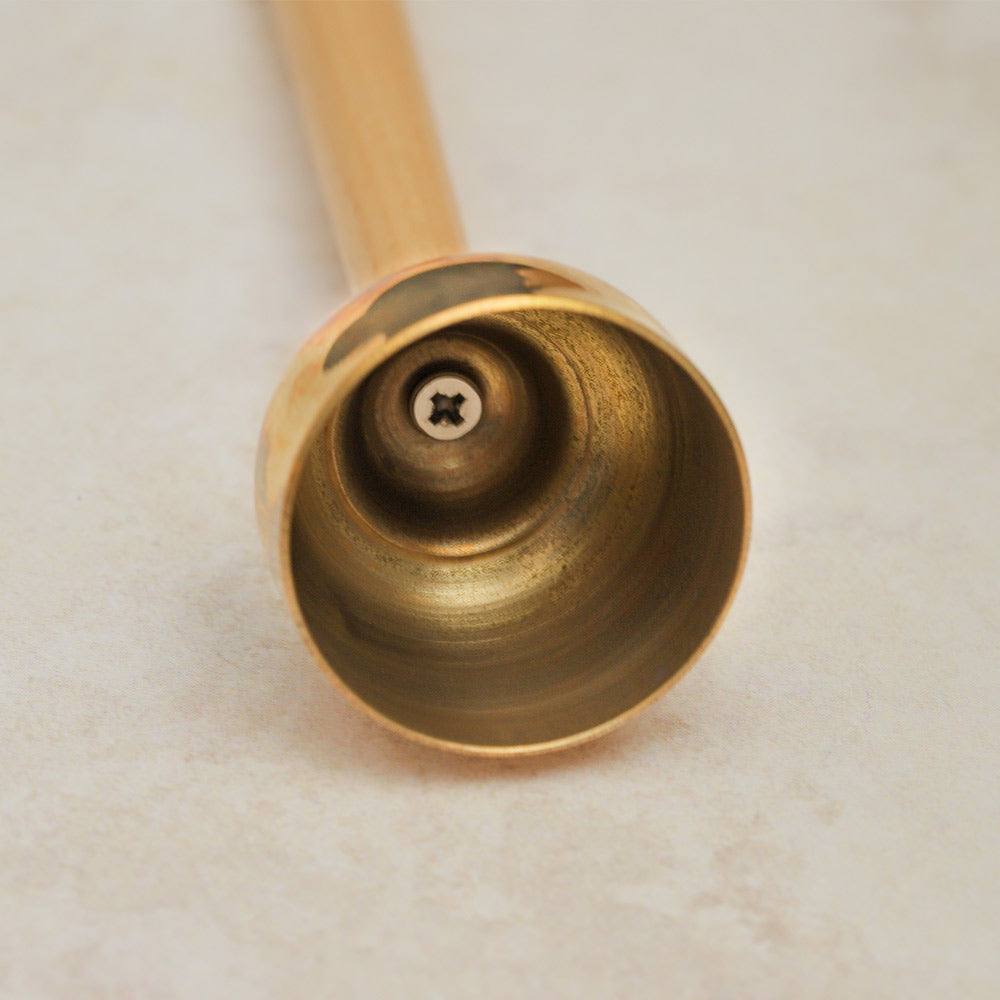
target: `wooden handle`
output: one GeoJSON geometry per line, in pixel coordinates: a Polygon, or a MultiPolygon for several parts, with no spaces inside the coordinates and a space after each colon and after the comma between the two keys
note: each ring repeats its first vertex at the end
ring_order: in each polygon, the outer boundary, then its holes
{"type": "Polygon", "coordinates": [[[401,6],[394,2],[307,2],[300,0],[277,0],[272,5],[309,130],[323,187],[347,268],[356,289],[406,266],[464,250],[461,226],[401,6]]]}

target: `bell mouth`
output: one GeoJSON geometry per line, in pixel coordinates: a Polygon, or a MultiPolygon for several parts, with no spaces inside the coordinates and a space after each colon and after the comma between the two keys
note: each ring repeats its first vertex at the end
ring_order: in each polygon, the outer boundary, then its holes
{"type": "Polygon", "coordinates": [[[626,716],[678,678],[717,628],[738,581],[748,536],[748,497],[742,453],[726,412],[701,377],[680,354],[622,317],[547,302],[544,306],[497,309],[441,327],[393,350],[317,421],[310,434],[291,506],[290,575],[298,610],[314,649],[348,690],[382,720],[418,739],[474,752],[520,752],[576,742],[626,716]],[[481,407],[474,428],[441,440],[420,425],[438,413],[457,428],[467,396],[457,381],[422,418],[413,401],[429,380],[450,376],[471,387],[481,407]]]}

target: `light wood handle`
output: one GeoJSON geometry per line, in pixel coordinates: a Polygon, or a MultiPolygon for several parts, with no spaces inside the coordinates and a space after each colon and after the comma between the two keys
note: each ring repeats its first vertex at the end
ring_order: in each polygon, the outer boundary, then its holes
{"type": "Polygon", "coordinates": [[[406,266],[464,250],[461,225],[400,4],[375,0],[365,2],[277,0],[272,5],[311,138],[320,176],[346,266],[356,289],[406,266]]]}

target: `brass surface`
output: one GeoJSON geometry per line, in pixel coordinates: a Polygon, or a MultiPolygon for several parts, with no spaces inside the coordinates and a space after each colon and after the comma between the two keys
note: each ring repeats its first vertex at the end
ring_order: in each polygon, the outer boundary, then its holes
{"type": "Polygon", "coordinates": [[[356,289],[408,265],[459,252],[464,248],[462,227],[401,5],[377,1],[319,2],[313,0],[275,0],[270,10],[284,46],[313,151],[317,174],[334,222],[342,259],[356,289]]]}
{"type": "Polygon", "coordinates": [[[749,532],[749,490],[743,456],[732,424],[710,387],[644,311],[606,284],[557,264],[503,256],[461,256],[461,228],[400,6],[393,3],[295,2],[273,4],[348,271],[356,288],[378,280],[313,336],[295,357],[268,410],[258,455],[257,504],[264,543],[305,642],[346,693],[376,718],[414,739],[471,753],[515,754],[567,745],[601,733],[663,691],[691,664],[719,625],[741,573],[749,532]],[[461,434],[432,433],[415,418],[415,392],[446,374],[474,387],[478,419],[461,434]]]}
{"type": "Polygon", "coordinates": [[[728,415],[702,376],[637,305],[596,279],[548,262],[499,256],[462,256],[410,268],[373,287],[331,320],[299,352],[268,409],[258,457],[257,502],[262,535],[308,648],[350,696],[378,719],[415,739],[468,752],[500,754],[530,752],[574,743],[604,731],[668,687],[691,664],[718,626],[737,585],[749,537],[749,486],[741,447],[728,415]],[[416,426],[409,408],[414,389],[430,375],[456,373],[474,383],[482,398],[482,418],[468,434],[456,440],[434,440],[416,426]]]}

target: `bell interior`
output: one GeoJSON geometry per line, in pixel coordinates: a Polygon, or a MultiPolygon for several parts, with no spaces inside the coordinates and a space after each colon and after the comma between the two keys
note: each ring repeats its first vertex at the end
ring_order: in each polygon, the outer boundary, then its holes
{"type": "Polygon", "coordinates": [[[431,334],[395,354],[367,377],[315,433],[295,495],[291,531],[291,571],[304,622],[323,657],[347,687],[386,719],[433,740],[499,750],[563,740],[603,725],[648,698],[680,671],[713,630],[740,570],[745,511],[740,460],[726,423],[693,376],[666,351],[612,321],[570,311],[535,309],[489,316],[431,334]],[[475,428],[456,440],[435,440],[417,427],[410,408],[414,388],[436,373],[459,373],[479,390],[483,412],[475,428]]]}

